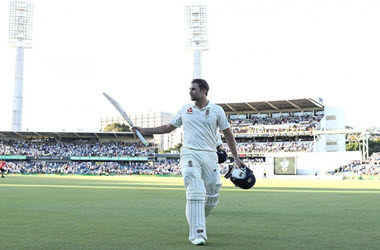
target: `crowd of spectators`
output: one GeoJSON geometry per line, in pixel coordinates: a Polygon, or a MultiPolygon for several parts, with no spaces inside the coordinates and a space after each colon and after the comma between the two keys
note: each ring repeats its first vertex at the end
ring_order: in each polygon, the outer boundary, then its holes
{"type": "MultiPolygon", "coordinates": [[[[181,175],[181,170],[179,160],[165,160],[152,163],[134,163],[112,162],[47,162],[41,161],[37,162],[29,161],[8,161],[5,168],[7,174],[70,174],[99,175],[177,175],[181,175]]],[[[256,157],[254,158],[247,158],[243,160],[247,166],[258,165],[265,164],[265,157],[256,157]]],[[[224,175],[228,169],[228,165],[233,163],[228,161],[220,165],[220,172],[224,175]]]]}
{"type": "Polygon", "coordinates": [[[271,133],[290,133],[303,132],[315,130],[319,128],[319,125],[315,123],[311,124],[302,124],[292,125],[285,127],[275,127],[255,126],[232,126],[232,129],[233,133],[252,133],[256,134],[271,133]]]}
{"type": "Polygon", "coordinates": [[[154,145],[145,146],[141,143],[121,142],[98,142],[94,143],[66,142],[31,142],[33,141],[0,140],[0,155],[15,155],[38,156],[61,156],[65,157],[78,156],[105,156],[109,157],[118,156],[154,156],[154,145]]]}
{"type": "Polygon", "coordinates": [[[262,133],[285,132],[296,132],[311,131],[320,128],[320,122],[324,115],[316,115],[304,114],[306,115],[294,116],[266,117],[253,117],[249,119],[229,119],[232,129],[233,133],[262,133]]]}
{"type": "Polygon", "coordinates": [[[166,161],[162,161],[154,163],[132,163],[104,162],[100,163],[96,162],[70,162],[66,163],[52,162],[35,162],[21,161],[7,162],[6,171],[10,174],[75,174],[110,175],[163,175],[179,175],[181,174],[179,162],[174,160],[170,160],[166,161]]]}
{"type": "MultiPolygon", "coordinates": [[[[309,131],[320,129],[320,122],[324,115],[303,114],[304,115],[271,117],[258,117],[254,116],[248,119],[230,119],[231,129],[235,134],[242,133],[255,134],[276,133],[280,133],[284,132],[289,133],[293,133],[309,131]]],[[[298,135],[297,137],[281,136],[273,137],[265,137],[239,138],[238,141],[237,148],[240,153],[267,153],[290,152],[312,152],[314,144],[310,135],[298,135]]],[[[227,150],[229,152],[228,146],[225,143],[224,146],[227,150]]]]}
{"type": "MultiPolygon", "coordinates": [[[[301,142],[279,142],[257,143],[237,143],[237,149],[239,153],[266,153],[289,152],[312,152],[314,143],[310,141],[303,141],[301,142]]],[[[230,152],[230,149],[229,149],[227,144],[226,143],[222,145],[228,151],[226,152],[230,152]]]]}
{"type": "Polygon", "coordinates": [[[319,115],[303,114],[305,115],[284,116],[274,117],[260,117],[254,116],[249,119],[230,119],[230,121],[234,123],[238,123],[248,125],[276,125],[293,123],[297,124],[301,123],[305,123],[320,122],[322,119],[324,115],[321,114],[319,115]]]}
{"type": "Polygon", "coordinates": [[[364,161],[352,161],[349,163],[345,165],[341,166],[330,173],[330,174],[341,175],[345,176],[346,177],[351,177],[358,176],[360,180],[361,177],[365,175],[366,176],[376,176],[380,175],[380,153],[374,153],[368,160],[364,161]]]}

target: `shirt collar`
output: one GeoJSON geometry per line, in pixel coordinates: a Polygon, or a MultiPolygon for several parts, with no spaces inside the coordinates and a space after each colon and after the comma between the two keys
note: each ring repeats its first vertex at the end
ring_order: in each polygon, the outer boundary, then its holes
{"type": "Polygon", "coordinates": [[[211,104],[211,101],[208,101],[208,104],[204,107],[201,109],[199,109],[196,105],[194,101],[192,107],[194,107],[200,110],[202,110],[209,109],[211,104]]]}

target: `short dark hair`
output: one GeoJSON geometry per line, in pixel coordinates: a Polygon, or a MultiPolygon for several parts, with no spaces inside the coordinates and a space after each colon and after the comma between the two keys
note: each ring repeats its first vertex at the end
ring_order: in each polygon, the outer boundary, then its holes
{"type": "Polygon", "coordinates": [[[206,97],[210,88],[206,80],[202,79],[192,79],[194,80],[190,83],[197,83],[200,89],[202,90],[206,89],[207,90],[206,95],[206,97]]]}

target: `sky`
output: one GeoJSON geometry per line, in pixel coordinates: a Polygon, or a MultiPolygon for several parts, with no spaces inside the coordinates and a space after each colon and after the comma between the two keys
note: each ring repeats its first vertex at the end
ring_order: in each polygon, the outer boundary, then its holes
{"type": "MultiPolygon", "coordinates": [[[[120,103],[128,113],[165,112],[175,113],[184,104],[190,102],[188,92],[193,72],[192,52],[185,47],[186,31],[184,9],[185,2],[177,0],[143,0],[139,1],[119,0],[98,1],[76,0],[34,0],[33,48],[24,50],[24,81],[23,130],[36,131],[99,131],[101,118],[118,116],[117,112],[101,93],[106,92],[120,103]]],[[[380,61],[380,0],[208,0],[207,4],[208,34],[209,50],[202,54],[202,77],[210,83],[209,98],[213,103],[266,101],[302,98],[323,98],[325,105],[345,108],[345,124],[357,128],[380,127],[379,103],[380,61]]],[[[11,130],[13,89],[14,84],[16,49],[8,46],[9,1],[0,1],[0,131],[11,130]]]]}

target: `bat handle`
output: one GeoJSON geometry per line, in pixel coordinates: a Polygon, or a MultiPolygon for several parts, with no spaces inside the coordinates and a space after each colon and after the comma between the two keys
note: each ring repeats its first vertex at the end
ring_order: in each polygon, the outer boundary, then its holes
{"type": "Polygon", "coordinates": [[[143,143],[146,147],[148,144],[146,140],[145,139],[137,129],[136,132],[136,133],[139,138],[143,143]]]}

